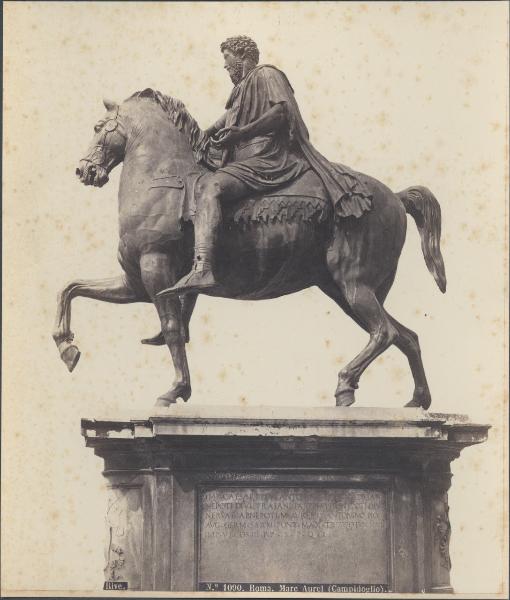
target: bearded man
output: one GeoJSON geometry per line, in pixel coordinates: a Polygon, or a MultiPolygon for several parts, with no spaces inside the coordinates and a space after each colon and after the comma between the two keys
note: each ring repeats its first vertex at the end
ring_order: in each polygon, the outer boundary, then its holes
{"type": "Polygon", "coordinates": [[[207,180],[197,201],[197,213],[195,221],[195,256],[192,270],[173,286],[160,294],[173,293],[204,292],[218,285],[214,276],[214,253],[221,220],[221,205],[251,195],[273,191],[296,179],[311,168],[319,175],[334,207],[336,217],[358,217],[371,208],[371,195],[353,171],[342,165],[332,164],[310,144],[307,129],[302,119],[291,87],[284,73],[270,65],[258,65],[259,51],[255,42],[247,36],[237,36],[228,39],[220,45],[226,67],[234,86],[226,105],[226,113],[206,132],[210,137],[210,143],[222,151],[220,166],[207,180]]]}

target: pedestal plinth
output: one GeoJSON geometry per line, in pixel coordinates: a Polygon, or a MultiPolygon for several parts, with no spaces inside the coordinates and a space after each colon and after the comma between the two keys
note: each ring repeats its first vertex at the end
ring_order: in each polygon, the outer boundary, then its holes
{"type": "Polygon", "coordinates": [[[419,409],[303,408],[288,409],[264,407],[249,410],[232,407],[176,407],[148,418],[119,420],[81,420],[86,444],[104,459],[109,496],[106,518],[106,550],[105,589],[244,592],[450,592],[449,524],[447,494],[451,479],[450,464],[464,447],[486,441],[489,426],[472,424],[466,416],[427,413],[419,409]]]}

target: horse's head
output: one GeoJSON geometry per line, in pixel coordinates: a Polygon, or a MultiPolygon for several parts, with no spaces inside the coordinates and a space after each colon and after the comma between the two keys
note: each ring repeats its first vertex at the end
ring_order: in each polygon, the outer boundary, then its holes
{"type": "Polygon", "coordinates": [[[94,128],[95,134],[86,156],[80,160],[76,173],[81,182],[87,185],[93,185],[100,188],[107,182],[109,172],[123,160],[127,137],[124,126],[119,117],[119,104],[104,99],[104,104],[107,111],[106,115],[95,124],[94,128]]]}

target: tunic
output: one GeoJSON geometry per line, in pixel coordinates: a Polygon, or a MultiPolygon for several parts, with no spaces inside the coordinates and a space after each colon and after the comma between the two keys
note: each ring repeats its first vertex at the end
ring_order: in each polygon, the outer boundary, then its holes
{"type": "Polygon", "coordinates": [[[292,181],[311,168],[319,175],[333,204],[336,216],[341,217],[354,216],[358,217],[371,208],[371,194],[356,172],[345,166],[331,163],[315,149],[309,141],[308,132],[299,111],[292,88],[284,73],[270,65],[260,65],[251,70],[233,90],[226,105],[225,127],[237,126],[242,127],[258,119],[276,104],[285,103],[287,126],[279,131],[243,141],[223,151],[222,166],[217,170],[238,178],[254,191],[261,192],[272,190],[292,181]]]}

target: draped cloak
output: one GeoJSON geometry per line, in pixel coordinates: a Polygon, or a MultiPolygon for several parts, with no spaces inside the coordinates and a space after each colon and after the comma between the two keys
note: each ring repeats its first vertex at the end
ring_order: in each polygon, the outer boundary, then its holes
{"type": "Polygon", "coordinates": [[[274,105],[284,103],[286,108],[287,126],[284,130],[243,141],[223,152],[222,165],[217,171],[227,173],[241,180],[254,191],[261,192],[272,190],[292,181],[312,167],[322,181],[334,208],[336,217],[360,216],[371,208],[371,193],[355,171],[344,165],[331,163],[310,144],[308,131],[300,113],[291,85],[283,72],[270,65],[261,65],[254,68],[234,88],[227,102],[223,126],[227,127],[234,126],[243,127],[258,119],[274,105]]]}

